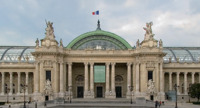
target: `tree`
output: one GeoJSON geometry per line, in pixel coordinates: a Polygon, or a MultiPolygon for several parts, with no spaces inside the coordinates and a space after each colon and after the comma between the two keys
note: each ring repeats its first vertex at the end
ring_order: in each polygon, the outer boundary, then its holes
{"type": "Polygon", "coordinates": [[[191,97],[199,99],[198,100],[199,103],[200,95],[200,83],[194,83],[193,85],[192,83],[189,89],[189,92],[191,96],[191,97]]]}

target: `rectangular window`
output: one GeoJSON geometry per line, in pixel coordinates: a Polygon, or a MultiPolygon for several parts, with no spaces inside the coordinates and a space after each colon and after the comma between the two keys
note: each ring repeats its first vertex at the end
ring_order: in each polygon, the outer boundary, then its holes
{"type": "Polygon", "coordinates": [[[51,71],[46,71],[46,81],[48,78],[51,82],[51,71]]]}
{"type": "Polygon", "coordinates": [[[97,83],[105,83],[105,65],[95,65],[94,68],[94,82],[97,83]]]}
{"type": "Polygon", "coordinates": [[[153,81],[153,71],[148,71],[148,82],[151,78],[153,81]]]}

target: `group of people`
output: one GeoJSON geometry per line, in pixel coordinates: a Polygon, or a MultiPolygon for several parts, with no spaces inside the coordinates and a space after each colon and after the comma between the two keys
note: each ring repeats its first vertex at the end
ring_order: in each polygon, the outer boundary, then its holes
{"type": "Polygon", "coordinates": [[[160,107],[162,105],[164,105],[164,101],[160,101],[159,103],[159,101],[155,101],[155,108],[160,107]]]}

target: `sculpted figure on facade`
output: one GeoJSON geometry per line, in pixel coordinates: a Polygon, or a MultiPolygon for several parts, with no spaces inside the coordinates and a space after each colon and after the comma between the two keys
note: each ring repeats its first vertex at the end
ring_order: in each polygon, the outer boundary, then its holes
{"type": "Polygon", "coordinates": [[[60,41],[60,47],[63,47],[63,42],[61,38],[60,41]]]}
{"type": "Polygon", "coordinates": [[[48,79],[47,78],[46,83],[44,89],[44,95],[51,95],[53,93],[51,81],[48,79]]]}
{"type": "Polygon", "coordinates": [[[47,21],[49,22],[46,22],[47,27],[46,30],[46,34],[45,32],[46,36],[45,38],[53,39],[56,37],[54,35],[53,22],[47,21]]]}
{"type": "Polygon", "coordinates": [[[145,39],[143,40],[152,40],[154,35],[152,32],[152,28],[151,27],[153,24],[153,22],[148,22],[150,23],[146,23],[146,27],[144,27],[142,28],[146,31],[145,35],[145,39]]]}
{"type": "Polygon", "coordinates": [[[139,48],[140,43],[139,40],[139,38],[136,43],[136,48],[139,48]]]}
{"type": "Polygon", "coordinates": [[[39,42],[38,37],[36,41],[35,40],[36,46],[36,48],[39,47],[39,42]]]}
{"type": "Polygon", "coordinates": [[[159,47],[163,47],[163,43],[161,39],[160,39],[159,43],[159,47]]]}
{"type": "Polygon", "coordinates": [[[154,80],[153,82],[151,78],[148,82],[147,87],[147,93],[154,94],[156,92],[155,89],[154,80]]]}

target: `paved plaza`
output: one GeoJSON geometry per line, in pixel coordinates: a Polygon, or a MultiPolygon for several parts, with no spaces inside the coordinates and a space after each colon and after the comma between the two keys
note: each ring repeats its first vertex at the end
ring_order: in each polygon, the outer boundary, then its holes
{"type": "MultiPolygon", "coordinates": [[[[155,108],[155,106],[153,102],[148,102],[145,104],[138,104],[134,103],[132,104],[124,102],[119,102],[115,103],[112,101],[113,102],[108,103],[110,102],[105,103],[107,102],[94,102],[74,103],[65,102],[65,104],[59,104],[51,103],[47,103],[47,106],[45,107],[44,104],[45,103],[37,103],[37,108],[149,108],[155,108]]],[[[194,105],[190,103],[178,103],[178,108],[200,108],[200,105],[194,105]]],[[[166,101],[165,104],[166,105],[162,105],[159,107],[156,108],[174,108],[175,106],[175,102],[166,101]]],[[[11,108],[23,108],[23,103],[19,103],[21,104],[10,104],[11,106],[11,108]]],[[[27,108],[36,108],[35,103],[29,103],[31,104],[26,104],[27,108]]],[[[3,105],[5,106],[0,106],[0,108],[9,108],[9,106],[7,105],[3,105]]]]}

